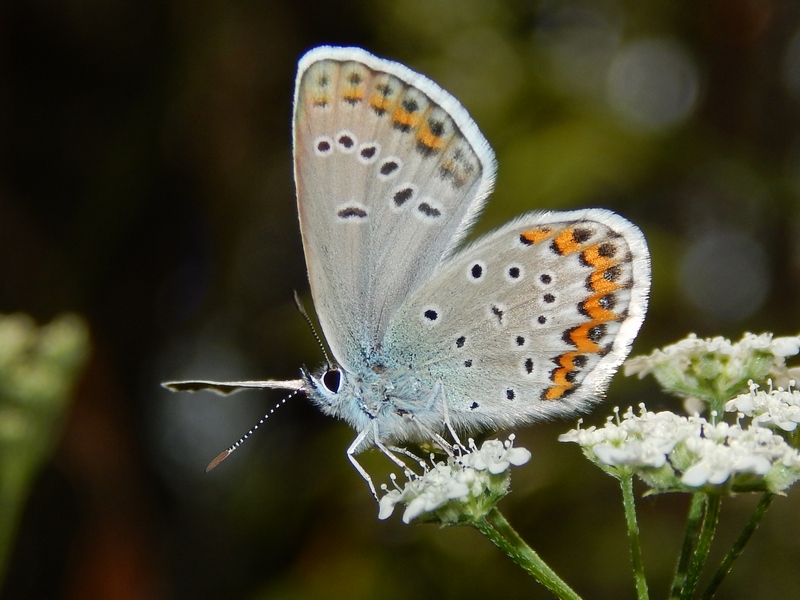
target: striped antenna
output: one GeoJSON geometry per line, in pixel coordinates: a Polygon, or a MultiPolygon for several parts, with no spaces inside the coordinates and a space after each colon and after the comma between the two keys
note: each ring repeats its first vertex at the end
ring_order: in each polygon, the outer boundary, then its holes
{"type": "Polygon", "coordinates": [[[205,470],[206,473],[210,472],[242,445],[275,411],[286,403],[290,399],[297,395],[303,389],[298,389],[282,399],[272,408],[246,433],[235,443],[221,453],[209,463],[205,470]]]}
{"type": "Polygon", "coordinates": [[[299,311],[306,321],[325,358],[329,368],[334,366],[334,364],[314,326],[314,325],[303,304],[296,290],[294,290],[294,297],[295,303],[299,311]]]}

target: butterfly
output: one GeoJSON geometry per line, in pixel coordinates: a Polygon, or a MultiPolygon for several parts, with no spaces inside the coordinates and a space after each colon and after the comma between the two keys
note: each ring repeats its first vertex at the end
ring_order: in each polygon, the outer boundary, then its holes
{"type": "MultiPolygon", "coordinates": [[[[299,219],[314,307],[332,358],[319,371],[302,370],[297,380],[216,382],[199,380],[164,383],[171,390],[209,389],[223,394],[251,388],[275,388],[303,392],[323,413],[346,421],[358,432],[346,455],[376,494],[371,480],[354,456],[374,445],[396,461],[397,443],[435,440],[447,445],[442,435],[507,428],[583,411],[601,400],[610,378],[627,355],[645,316],[650,282],[649,252],[641,230],[623,218],[605,209],[530,212],[464,246],[463,242],[493,187],[497,165],[491,147],[461,104],[433,81],[399,63],[379,58],[359,48],[321,46],[310,51],[299,60],[294,99],[294,159],[299,219]]],[[[208,465],[213,468],[251,434],[252,430],[208,465]]]]}

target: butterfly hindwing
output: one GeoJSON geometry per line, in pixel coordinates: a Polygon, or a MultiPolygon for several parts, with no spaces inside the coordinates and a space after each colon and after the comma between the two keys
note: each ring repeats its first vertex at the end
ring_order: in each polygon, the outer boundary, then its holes
{"type": "Polygon", "coordinates": [[[531,213],[483,237],[446,261],[431,279],[414,293],[398,312],[387,333],[385,344],[416,372],[441,382],[452,421],[467,428],[508,426],[575,412],[600,399],[610,376],[627,355],[631,343],[643,320],[649,287],[649,255],[640,231],[622,218],[606,210],[592,209],[583,211],[531,213]]]}
{"type": "Polygon", "coordinates": [[[412,291],[428,280],[443,258],[454,250],[479,211],[492,185],[495,168],[494,155],[468,114],[455,99],[430,80],[397,63],[380,59],[360,49],[323,47],[311,51],[300,61],[295,94],[294,147],[299,217],[314,304],[326,338],[337,361],[346,368],[359,368],[365,356],[377,345],[394,313],[412,291]]]}

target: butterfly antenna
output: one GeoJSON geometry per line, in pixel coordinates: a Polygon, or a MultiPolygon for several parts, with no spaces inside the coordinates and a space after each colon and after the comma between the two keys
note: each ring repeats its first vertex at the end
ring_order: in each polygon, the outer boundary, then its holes
{"type": "Polygon", "coordinates": [[[282,399],[272,408],[246,433],[235,443],[221,453],[209,463],[205,470],[206,474],[214,469],[237,449],[279,408],[296,395],[303,390],[296,390],[282,399]]]}
{"type": "Polygon", "coordinates": [[[315,327],[302,302],[296,290],[294,292],[294,297],[295,303],[300,313],[305,319],[325,358],[329,366],[334,365],[320,337],[317,332],[315,327]]]}

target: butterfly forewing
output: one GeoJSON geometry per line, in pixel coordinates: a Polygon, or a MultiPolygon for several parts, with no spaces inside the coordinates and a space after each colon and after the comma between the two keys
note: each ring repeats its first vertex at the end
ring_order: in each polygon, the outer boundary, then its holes
{"type": "Polygon", "coordinates": [[[454,424],[494,426],[508,426],[576,411],[599,399],[611,375],[624,359],[644,317],[649,283],[649,257],[640,230],[615,214],[599,209],[581,211],[529,214],[484,237],[446,261],[432,281],[420,287],[397,314],[387,333],[386,345],[416,372],[441,382],[454,424]]]}
{"type": "Polygon", "coordinates": [[[481,207],[494,179],[494,157],[483,136],[458,102],[435,84],[403,66],[352,48],[321,48],[308,53],[300,63],[296,88],[294,134],[298,208],[311,288],[317,314],[335,357],[345,368],[355,369],[382,339],[388,323],[409,294],[429,279],[444,257],[453,252],[481,207]]]}

